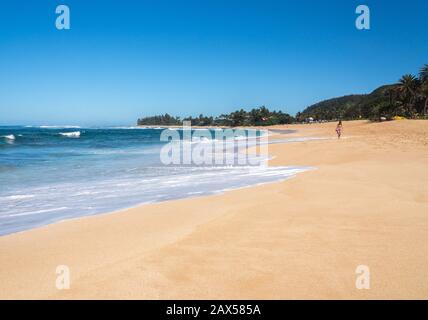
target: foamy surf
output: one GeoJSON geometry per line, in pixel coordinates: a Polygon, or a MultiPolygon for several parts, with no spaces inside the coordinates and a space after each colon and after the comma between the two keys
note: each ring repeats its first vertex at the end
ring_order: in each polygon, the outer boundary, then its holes
{"type": "MultiPolygon", "coordinates": [[[[132,130],[121,128],[85,128],[81,130],[18,127],[13,129],[6,128],[0,136],[13,134],[20,143],[4,140],[0,142],[5,151],[0,158],[0,235],[13,233],[59,221],[72,218],[114,211],[142,204],[220,193],[229,190],[278,181],[289,178],[309,168],[254,166],[249,167],[226,165],[209,167],[189,166],[166,166],[162,164],[159,155],[166,142],[160,140],[162,129],[132,130]],[[85,139],[72,139],[85,135],[85,139]]],[[[238,148],[244,148],[256,143],[256,139],[245,140],[238,135],[223,143],[226,154],[236,154],[238,148]]],[[[215,138],[215,129],[208,129],[212,138],[201,136],[187,142],[204,145],[211,143],[218,142],[215,138]]],[[[186,144],[182,139],[173,141],[186,144]]]]}
{"type": "Polygon", "coordinates": [[[4,198],[2,199],[11,200],[20,200],[32,198],[35,196],[33,195],[11,195],[13,196],[8,196],[0,198],[0,199],[4,198]]]}
{"type": "Polygon", "coordinates": [[[6,135],[1,137],[7,140],[14,140],[17,138],[12,134],[10,135],[6,135]]]}
{"type": "Polygon", "coordinates": [[[73,138],[79,138],[81,136],[81,132],[80,131],[76,131],[74,132],[60,132],[59,134],[66,137],[73,138]]]}
{"type": "MultiPolygon", "coordinates": [[[[38,128],[47,129],[73,129],[80,128],[80,126],[72,125],[40,125],[42,126],[38,126],[38,128]]],[[[34,127],[32,126],[26,126],[29,127],[34,127]]]]}

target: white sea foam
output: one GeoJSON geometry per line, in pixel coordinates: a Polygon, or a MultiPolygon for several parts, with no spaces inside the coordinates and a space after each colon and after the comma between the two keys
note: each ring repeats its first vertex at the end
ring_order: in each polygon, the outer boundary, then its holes
{"type": "Polygon", "coordinates": [[[37,214],[51,212],[60,211],[68,209],[67,207],[58,207],[60,208],[45,209],[28,212],[13,214],[4,217],[10,217],[25,216],[37,214]]]}
{"type": "Polygon", "coordinates": [[[72,125],[41,125],[43,126],[39,126],[39,128],[48,129],[67,129],[80,128],[80,126],[72,125]]]}
{"type": "Polygon", "coordinates": [[[32,198],[35,196],[33,195],[13,195],[11,196],[2,197],[5,199],[12,200],[20,200],[25,199],[32,198]]]}
{"type": "Polygon", "coordinates": [[[12,133],[11,135],[7,135],[3,136],[2,137],[8,140],[15,140],[16,139],[14,135],[12,133]]]}
{"type": "Polygon", "coordinates": [[[59,134],[66,137],[75,138],[79,138],[81,134],[81,132],[80,131],[76,131],[74,132],[60,132],[59,134]]]}
{"type": "MultiPolygon", "coordinates": [[[[90,185],[81,181],[53,184],[48,187],[30,187],[27,193],[17,193],[0,198],[0,218],[6,222],[3,229],[0,223],[0,235],[32,228],[37,225],[50,223],[74,217],[112,211],[145,203],[220,193],[249,186],[283,180],[311,168],[297,167],[282,167],[222,166],[214,167],[163,168],[164,172],[155,178],[147,177],[144,172],[125,176],[113,176],[109,179],[93,180],[90,185]]],[[[159,169],[160,167],[155,167],[148,172],[159,169]]]]}
{"type": "Polygon", "coordinates": [[[150,127],[136,126],[118,126],[116,127],[106,127],[106,129],[111,129],[116,130],[114,129],[131,130],[139,130],[154,129],[150,127]]]}
{"type": "MultiPolygon", "coordinates": [[[[79,130],[61,129],[46,134],[46,130],[41,130],[43,137],[48,137],[49,144],[43,157],[51,160],[34,170],[31,166],[15,169],[17,173],[22,175],[16,184],[10,184],[0,190],[0,235],[16,232],[42,225],[76,217],[114,211],[141,204],[220,193],[249,186],[278,181],[289,178],[310,168],[296,167],[241,166],[224,164],[220,166],[184,166],[170,167],[162,165],[158,157],[158,151],[162,148],[162,144],[152,143],[145,144],[143,139],[141,145],[127,144],[127,139],[123,139],[123,147],[112,146],[109,138],[102,135],[114,135],[115,133],[99,131],[101,144],[95,143],[89,147],[79,139],[72,143],[70,154],[79,154],[80,157],[61,158],[60,162],[52,161],[51,154],[56,156],[57,152],[52,152],[51,143],[57,143],[61,154],[66,153],[61,149],[69,146],[69,139],[83,137],[89,142],[95,134],[87,128],[79,130]],[[57,139],[51,139],[52,135],[56,135],[57,139]],[[81,162],[87,160],[83,166],[81,162]]],[[[249,137],[231,136],[225,142],[223,153],[236,155],[240,146],[256,143],[254,135],[249,137]]],[[[174,142],[208,145],[215,142],[216,137],[211,130],[211,137],[194,137],[194,140],[178,140],[174,142]]],[[[132,142],[138,133],[124,131],[120,134],[129,134],[132,142]]],[[[38,146],[33,150],[38,156],[45,150],[38,146]]],[[[141,132],[142,136],[153,137],[151,132],[141,132]]],[[[8,171],[1,171],[5,175],[13,174],[8,171]]],[[[18,132],[13,131],[19,141],[18,132]]],[[[261,142],[269,145],[272,141],[261,142]]],[[[31,135],[24,131],[24,136],[31,135]]],[[[33,165],[32,158],[29,163],[33,165]]]]}

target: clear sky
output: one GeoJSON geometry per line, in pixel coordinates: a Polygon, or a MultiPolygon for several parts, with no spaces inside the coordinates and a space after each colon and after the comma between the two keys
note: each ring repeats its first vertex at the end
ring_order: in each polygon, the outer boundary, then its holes
{"type": "Polygon", "coordinates": [[[216,115],[237,109],[263,105],[293,114],[311,104],[327,98],[354,93],[367,93],[383,84],[395,82],[404,73],[417,73],[422,64],[428,63],[427,1],[423,0],[326,0],[272,1],[230,0],[166,1],[162,0],[132,1],[22,0],[24,1],[0,1],[0,125],[25,124],[72,124],[91,125],[134,124],[138,117],[166,112],[179,116],[205,114],[216,115]],[[355,28],[355,10],[358,4],[367,4],[371,10],[371,31],[360,31],[355,28]],[[55,7],[60,4],[68,5],[71,12],[71,30],[60,30],[55,29],[55,7]]]}

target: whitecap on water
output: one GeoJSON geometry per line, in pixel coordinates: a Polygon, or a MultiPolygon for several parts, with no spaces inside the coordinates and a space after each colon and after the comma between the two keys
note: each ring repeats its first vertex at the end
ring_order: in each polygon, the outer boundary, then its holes
{"type": "Polygon", "coordinates": [[[59,134],[66,137],[75,138],[79,138],[81,134],[81,132],[80,131],[76,131],[74,132],[60,132],[59,134]]]}
{"type": "Polygon", "coordinates": [[[15,140],[16,139],[14,135],[12,134],[10,135],[6,135],[1,137],[4,138],[8,140],[15,140]]]}

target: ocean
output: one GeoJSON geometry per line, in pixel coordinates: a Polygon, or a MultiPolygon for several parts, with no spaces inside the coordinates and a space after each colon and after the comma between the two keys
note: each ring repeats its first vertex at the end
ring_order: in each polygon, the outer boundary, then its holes
{"type": "MultiPolygon", "coordinates": [[[[67,219],[114,211],[138,205],[176,199],[221,193],[228,190],[283,180],[308,169],[303,167],[270,167],[263,165],[225,165],[221,166],[191,165],[165,165],[160,159],[160,151],[168,142],[160,140],[163,128],[116,127],[106,128],[85,128],[66,126],[61,127],[35,126],[15,127],[0,127],[0,236],[21,231],[67,219]]],[[[210,143],[209,139],[193,141],[194,147],[201,143],[210,143]]],[[[226,152],[235,152],[236,146],[226,152]]],[[[209,132],[214,136],[214,129],[210,129],[209,132]]]]}

